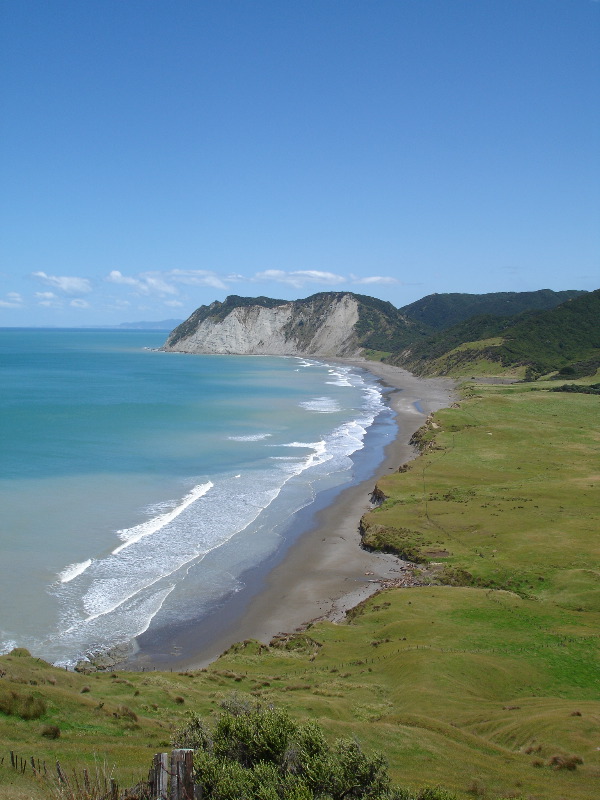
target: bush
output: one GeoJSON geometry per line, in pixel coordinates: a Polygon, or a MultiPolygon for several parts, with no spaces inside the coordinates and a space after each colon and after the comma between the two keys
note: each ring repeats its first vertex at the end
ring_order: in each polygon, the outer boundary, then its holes
{"type": "Polygon", "coordinates": [[[58,726],[54,725],[46,725],[40,731],[41,735],[47,738],[52,739],[58,739],[60,736],[60,730],[58,726]]]}
{"type": "Polygon", "coordinates": [[[208,750],[212,748],[212,737],[209,730],[204,723],[199,715],[194,712],[187,712],[186,717],[186,722],[180,727],[174,731],[171,740],[172,747],[199,750],[208,750]]]}
{"type": "Polygon", "coordinates": [[[47,707],[43,698],[35,696],[31,694],[24,695],[14,690],[6,690],[0,693],[0,711],[7,715],[11,715],[20,717],[25,720],[30,720],[37,719],[46,713],[47,707]]]}
{"type": "Polygon", "coordinates": [[[583,764],[581,757],[574,755],[553,755],[547,763],[556,770],[567,770],[572,771],[576,770],[577,766],[583,764]]]}
{"type": "Polygon", "coordinates": [[[137,722],[138,718],[136,713],[126,705],[122,705],[118,707],[117,712],[121,717],[128,719],[133,722],[137,722]]]}
{"type": "Polygon", "coordinates": [[[391,786],[385,760],[381,754],[366,755],[354,739],[340,739],[330,746],[320,726],[315,723],[298,724],[290,718],[286,711],[269,707],[253,706],[236,698],[230,700],[210,727],[197,714],[189,713],[185,724],[174,733],[172,742],[175,746],[196,748],[195,762],[196,780],[200,785],[203,800],[238,800],[242,798],[260,798],[264,800],[315,800],[321,798],[339,800],[455,800],[442,789],[426,789],[416,796],[391,786]]]}

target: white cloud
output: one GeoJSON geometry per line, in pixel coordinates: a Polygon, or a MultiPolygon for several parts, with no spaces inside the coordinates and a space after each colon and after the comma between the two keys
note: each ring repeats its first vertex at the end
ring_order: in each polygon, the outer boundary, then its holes
{"type": "Polygon", "coordinates": [[[185,304],[177,300],[169,300],[164,302],[164,305],[171,307],[181,307],[185,304]]]}
{"type": "Polygon", "coordinates": [[[153,272],[151,273],[143,273],[140,278],[145,282],[148,288],[149,292],[161,295],[168,294],[178,294],[177,288],[166,282],[160,273],[153,272]]]}
{"type": "Polygon", "coordinates": [[[345,280],[344,276],[329,272],[313,270],[301,270],[290,273],[292,275],[309,282],[324,283],[339,283],[345,280]]]}
{"type": "Polygon", "coordinates": [[[188,270],[174,269],[165,274],[171,280],[175,282],[187,285],[192,285],[207,286],[219,289],[228,289],[223,280],[232,280],[229,276],[224,279],[220,277],[213,271],[199,270],[188,270]]]}
{"type": "Polygon", "coordinates": [[[34,296],[36,299],[38,305],[49,308],[58,308],[62,307],[63,303],[62,299],[53,292],[49,291],[44,292],[35,292],[34,296]]]}
{"type": "Polygon", "coordinates": [[[106,278],[107,282],[134,287],[137,292],[144,295],[156,294],[160,296],[178,294],[178,289],[165,281],[160,272],[152,272],[140,273],[138,277],[131,277],[123,275],[119,270],[112,270],[106,278]]]}
{"type": "Polygon", "coordinates": [[[169,298],[174,308],[182,305],[175,298],[183,292],[182,286],[199,287],[208,287],[218,290],[228,290],[232,284],[246,281],[250,283],[269,282],[287,285],[299,290],[307,286],[319,286],[325,288],[339,288],[345,284],[381,286],[391,285],[401,283],[396,278],[376,275],[364,277],[352,274],[344,275],[328,271],[311,269],[297,270],[266,269],[248,277],[238,273],[219,274],[212,270],[174,268],[170,270],[141,272],[134,275],[126,275],[118,270],[113,270],[104,278],[108,282],[131,288],[133,296],[169,298]]]}
{"type": "Polygon", "coordinates": [[[23,303],[23,298],[19,293],[15,292],[8,292],[6,295],[7,300],[0,300],[0,308],[21,308],[23,303]]]}
{"type": "Polygon", "coordinates": [[[92,291],[91,282],[87,279],[74,276],[56,276],[48,275],[42,271],[33,272],[34,277],[68,295],[79,294],[85,294],[92,291]]]}
{"type": "Polygon", "coordinates": [[[286,284],[297,288],[301,288],[308,284],[330,285],[344,283],[345,277],[334,273],[314,270],[300,270],[288,272],[281,270],[275,270],[271,269],[256,273],[251,280],[256,281],[273,281],[286,284]]]}
{"type": "Polygon", "coordinates": [[[57,296],[54,292],[49,291],[45,292],[35,292],[35,297],[38,301],[38,305],[45,307],[52,308],[60,308],[63,304],[62,299],[57,296]]]}
{"type": "Polygon", "coordinates": [[[354,275],[350,275],[353,284],[374,285],[391,285],[401,283],[398,279],[392,277],[378,276],[369,276],[360,278],[360,277],[354,275]]]}
{"type": "Polygon", "coordinates": [[[141,286],[141,282],[136,279],[124,276],[119,270],[112,270],[106,278],[107,281],[117,284],[129,285],[134,286],[139,288],[141,286]]]}
{"type": "Polygon", "coordinates": [[[84,309],[85,308],[89,308],[90,304],[85,300],[80,298],[76,298],[76,299],[71,300],[69,304],[71,307],[84,309]]]}

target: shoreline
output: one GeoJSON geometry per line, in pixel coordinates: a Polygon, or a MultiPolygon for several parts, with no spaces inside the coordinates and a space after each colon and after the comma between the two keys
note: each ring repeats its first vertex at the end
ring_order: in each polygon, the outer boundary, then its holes
{"type": "Polygon", "coordinates": [[[394,439],[386,445],[383,459],[372,476],[333,494],[326,492],[315,508],[307,510],[308,526],[300,524],[299,535],[250,574],[244,590],[225,599],[208,618],[171,627],[167,630],[148,631],[136,639],[134,653],[120,669],[195,669],[205,667],[236,642],[253,638],[267,644],[277,633],[289,633],[317,620],[342,621],[348,610],[379,590],[387,582],[410,582],[410,568],[396,556],[369,552],[360,547],[359,521],[364,513],[373,508],[370,497],[378,477],[414,458],[417,454],[409,439],[431,413],[452,403],[455,381],[445,378],[419,378],[398,367],[360,359],[337,359],[331,361],[367,370],[389,388],[388,402],[394,414],[398,430],[394,439]]]}

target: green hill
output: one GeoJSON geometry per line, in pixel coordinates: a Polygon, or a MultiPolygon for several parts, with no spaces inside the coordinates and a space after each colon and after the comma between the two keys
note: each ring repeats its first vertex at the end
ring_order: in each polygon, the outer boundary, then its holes
{"type": "Polygon", "coordinates": [[[507,318],[489,315],[473,317],[414,345],[389,360],[422,375],[441,374],[447,375],[496,374],[511,371],[516,375],[533,377],[557,371],[573,375],[594,374],[600,359],[600,289],[573,298],[548,311],[530,312],[507,318]]]}
{"type": "Polygon", "coordinates": [[[423,324],[436,330],[444,330],[475,316],[488,315],[507,317],[527,311],[538,311],[550,309],[585,292],[579,290],[555,291],[545,289],[531,292],[502,292],[483,294],[451,293],[432,294],[399,309],[401,314],[412,320],[423,324]]]}

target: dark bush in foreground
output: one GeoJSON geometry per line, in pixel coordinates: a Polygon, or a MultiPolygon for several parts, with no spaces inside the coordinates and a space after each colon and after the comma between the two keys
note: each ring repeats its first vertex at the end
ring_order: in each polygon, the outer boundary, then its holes
{"type": "Polygon", "coordinates": [[[188,714],[187,723],[174,734],[173,742],[176,746],[196,748],[195,762],[196,783],[200,785],[203,800],[342,800],[361,798],[365,800],[454,800],[454,796],[441,789],[426,789],[416,795],[391,785],[385,760],[381,754],[366,755],[354,739],[339,739],[332,746],[326,741],[322,729],[315,723],[298,724],[283,710],[250,705],[230,701],[210,727],[196,714],[188,714]]]}

